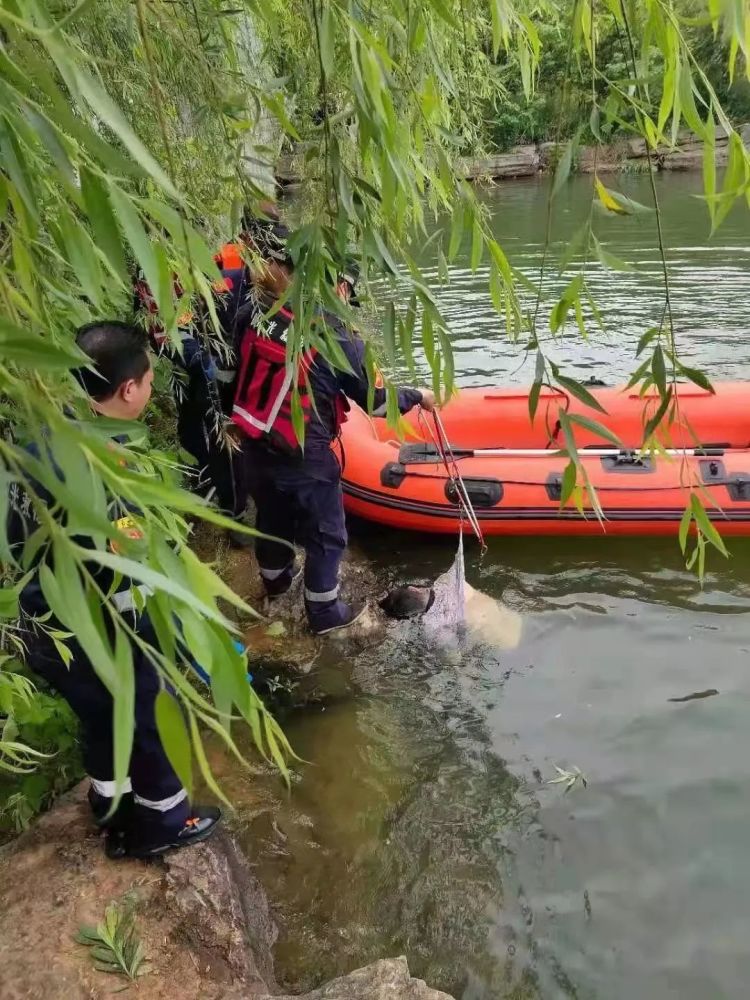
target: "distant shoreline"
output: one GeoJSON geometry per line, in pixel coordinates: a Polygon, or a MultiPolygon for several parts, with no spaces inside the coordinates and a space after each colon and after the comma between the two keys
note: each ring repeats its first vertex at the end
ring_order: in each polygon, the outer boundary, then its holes
{"type": "MultiPolygon", "coordinates": [[[[639,138],[622,139],[605,146],[578,146],[571,171],[579,173],[647,172],[650,166],[658,170],[681,171],[702,170],[704,154],[703,142],[687,130],[679,132],[675,147],[658,147],[648,158],[645,141],[639,138]]],[[[467,157],[458,159],[455,166],[460,177],[476,182],[506,180],[528,177],[553,171],[565,143],[545,142],[515,146],[509,150],[480,157],[467,157]]],[[[280,156],[277,162],[275,172],[277,182],[282,188],[297,185],[303,181],[306,145],[300,142],[293,152],[280,156]]],[[[715,162],[717,167],[726,166],[728,153],[728,140],[726,131],[720,126],[716,128],[715,149],[715,162]]],[[[750,145],[750,123],[736,128],[746,145],[750,145]]]]}

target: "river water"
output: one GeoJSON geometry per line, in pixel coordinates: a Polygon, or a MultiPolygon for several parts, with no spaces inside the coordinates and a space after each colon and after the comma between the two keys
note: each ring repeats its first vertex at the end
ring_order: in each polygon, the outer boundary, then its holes
{"type": "MultiPolygon", "coordinates": [[[[468,580],[522,614],[523,632],[519,647],[507,652],[467,642],[458,652],[431,649],[417,623],[398,623],[372,644],[321,644],[311,678],[322,699],[282,718],[287,733],[301,757],[290,798],[270,779],[252,778],[238,820],[244,845],[277,908],[281,935],[276,954],[280,979],[305,989],[381,956],[406,953],[413,973],[465,1000],[575,997],[601,1000],[745,998],[750,980],[750,595],[750,547],[737,541],[729,561],[713,557],[703,590],[682,567],[675,540],[494,539],[482,562],[467,543],[468,580]],[[587,777],[566,793],[555,767],[587,777]],[[686,701],[670,700],[713,690],[708,696],[686,701]]],[[[709,240],[706,208],[697,198],[699,177],[658,177],[673,282],[675,314],[684,357],[723,378],[750,378],[750,229],[747,209],[734,213],[718,235],[709,240]]],[[[662,299],[651,218],[597,219],[599,238],[635,268],[615,275],[593,267],[591,283],[600,296],[608,333],[560,339],[551,352],[570,373],[617,382],[631,370],[636,338],[660,316],[662,299]]],[[[532,379],[505,341],[485,293],[486,275],[471,275],[464,256],[439,297],[452,325],[459,383],[471,386],[532,379]]],[[[541,260],[546,220],[546,188],[537,181],[504,184],[485,194],[498,233],[517,267],[533,276],[541,260]]],[[[383,579],[431,579],[450,564],[454,543],[354,526],[355,541],[383,579]]],[[[574,178],[562,194],[553,227],[553,244],[563,246],[588,211],[591,178],[574,178]]],[[[648,178],[632,175],[616,182],[630,197],[648,202],[648,178]]]]}

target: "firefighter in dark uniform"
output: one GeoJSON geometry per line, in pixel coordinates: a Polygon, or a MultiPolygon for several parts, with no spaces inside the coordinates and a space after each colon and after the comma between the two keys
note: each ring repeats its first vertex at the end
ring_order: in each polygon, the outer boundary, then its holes
{"type": "MultiPolygon", "coordinates": [[[[158,356],[167,358],[172,366],[172,385],[177,413],[177,432],[180,445],[196,461],[191,485],[195,491],[214,500],[219,508],[230,516],[239,517],[245,510],[245,494],[238,488],[233,451],[224,437],[225,407],[231,399],[234,366],[231,354],[222,344],[211,345],[211,337],[195,329],[195,316],[188,310],[179,318],[181,343],[180,351],[167,337],[159,318],[156,303],[143,276],[139,271],[134,286],[134,302],[136,314],[142,316],[153,349],[158,356]]],[[[215,289],[217,312],[224,329],[223,311],[235,312],[242,297],[244,268],[231,268],[217,281],[215,289]]],[[[175,296],[179,298],[183,291],[176,285],[175,296]]]]}
{"type": "MultiPolygon", "coordinates": [[[[155,720],[155,700],[162,684],[154,667],[138,645],[131,645],[135,685],[135,727],[128,779],[122,787],[120,805],[112,817],[107,816],[116,793],[113,759],[113,700],[75,637],[66,641],[73,659],[66,665],[48,631],[56,619],[51,618],[43,629],[37,620],[50,613],[39,580],[39,556],[21,595],[22,619],[31,667],[65,698],[81,722],[84,764],[90,778],[89,801],[96,819],[107,826],[107,853],[111,856],[151,857],[204,839],[212,833],[221,815],[214,807],[192,807],[183,788],[162,747],[155,720]]],[[[80,329],[76,342],[92,361],[93,370],[83,368],[77,373],[97,413],[119,420],[137,419],[149,401],[153,376],[144,331],[120,322],[98,322],[80,329]]],[[[8,531],[12,550],[19,558],[26,540],[38,525],[30,490],[52,509],[55,501],[41,485],[35,482],[12,491],[8,531]]],[[[100,567],[95,572],[99,587],[107,594],[117,587],[112,600],[120,612],[132,611],[135,630],[145,640],[155,645],[155,633],[146,613],[136,611],[132,581],[100,567]]],[[[138,531],[132,513],[120,504],[114,512],[114,523],[125,532],[138,531]]],[[[78,545],[92,547],[93,539],[78,536],[78,545]]]]}
{"type": "MultiPolygon", "coordinates": [[[[287,335],[294,316],[284,307],[269,317],[266,313],[286,294],[294,268],[285,246],[286,228],[266,225],[258,236],[257,248],[265,263],[254,269],[251,300],[237,322],[240,359],[232,420],[248,439],[244,449],[248,487],[257,509],[256,526],[263,534],[305,547],[304,590],[308,620],[313,633],[323,634],[348,627],[365,609],[348,603],[339,597],[339,567],[347,542],[341,483],[341,467],[331,447],[349,407],[347,396],[366,408],[370,388],[364,362],[364,342],[332,315],[322,313],[315,319],[335,337],[350,366],[351,372],[334,369],[314,350],[306,351],[295,372],[287,366],[287,335]],[[303,448],[298,443],[292,417],[295,383],[305,426],[303,448]]],[[[258,537],[256,551],[262,578],[269,598],[288,591],[295,575],[293,549],[277,541],[258,537]]],[[[416,405],[432,408],[435,399],[430,390],[398,389],[398,406],[403,414],[416,405]]],[[[375,389],[375,408],[385,403],[385,389],[375,389]]]]}
{"type": "MultiPolygon", "coordinates": [[[[243,463],[233,440],[227,437],[225,424],[232,408],[236,367],[235,329],[237,314],[246,301],[250,287],[249,269],[243,257],[246,243],[246,231],[265,220],[278,220],[278,213],[273,202],[264,202],[259,206],[260,216],[246,210],[242,220],[242,230],[237,241],[223,245],[214,258],[221,275],[214,287],[215,304],[224,343],[214,337],[205,309],[195,313],[187,309],[180,319],[181,352],[168,339],[159,319],[157,305],[142,272],[138,272],[134,284],[134,312],[142,317],[154,351],[170,360],[173,368],[173,392],[176,404],[178,438],[183,449],[196,460],[193,488],[202,495],[213,498],[220,509],[230,517],[241,519],[246,507],[247,493],[243,477],[243,463]]],[[[253,544],[246,533],[229,531],[229,539],[234,546],[243,547],[253,544]]],[[[182,296],[182,290],[175,281],[174,292],[176,300],[182,296]]]]}

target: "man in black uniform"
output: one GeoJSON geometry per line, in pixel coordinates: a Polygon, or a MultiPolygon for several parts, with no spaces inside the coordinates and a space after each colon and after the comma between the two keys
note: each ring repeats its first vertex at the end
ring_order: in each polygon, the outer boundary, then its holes
{"type": "MultiPolygon", "coordinates": [[[[75,637],[67,641],[72,658],[66,666],[47,630],[57,624],[53,616],[43,629],[36,620],[50,612],[38,577],[43,561],[38,559],[21,595],[22,620],[25,627],[30,666],[66,699],[81,722],[84,764],[91,780],[89,799],[95,818],[107,827],[107,853],[111,856],[151,857],[204,839],[212,833],[221,815],[214,807],[191,807],[187,795],[164,752],[155,722],[155,701],[161,685],[159,675],[140,647],[133,643],[132,656],[135,685],[135,726],[129,773],[117,811],[108,817],[116,792],[113,758],[113,699],[75,637]]],[[[87,325],[78,332],[77,343],[93,364],[77,373],[96,413],[119,420],[137,420],[149,401],[153,375],[144,332],[121,322],[100,322],[87,325]]],[[[53,510],[55,501],[37,481],[12,493],[9,526],[11,549],[19,559],[26,540],[38,526],[35,509],[30,500],[29,489],[53,510]]],[[[154,630],[146,614],[135,609],[131,580],[116,579],[112,572],[100,567],[96,572],[97,582],[105,593],[117,588],[111,600],[120,611],[132,611],[134,628],[142,639],[156,646],[154,630]]],[[[126,508],[117,510],[117,525],[128,517],[126,508]]],[[[77,544],[92,547],[92,538],[76,537],[77,544]]],[[[39,449],[32,445],[29,450],[38,457],[39,449]]]]}
{"type": "MultiPolygon", "coordinates": [[[[365,605],[348,603],[339,596],[339,571],[347,540],[340,465],[331,447],[349,410],[348,398],[366,408],[370,389],[365,363],[365,344],[356,332],[345,327],[335,316],[321,312],[312,319],[313,333],[322,338],[326,331],[348,363],[348,372],[332,366],[313,348],[308,348],[295,366],[289,365],[287,337],[296,318],[287,306],[277,307],[288,293],[295,266],[286,244],[287,232],[284,226],[266,226],[263,232],[263,267],[253,271],[253,295],[238,319],[239,366],[232,420],[246,438],[244,450],[248,488],[257,508],[256,527],[263,534],[255,540],[260,576],[270,599],[288,591],[296,573],[293,544],[301,544],[305,548],[304,593],[309,628],[320,636],[348,628],[362,615],[365,605]],[[304,442],[300,444],[295,427],[295,405],[304,429],[304,442]]],[[[431,390],[401,387],[396,394],[399,411],[405,413],[418,404],[430,410],[436,401],[431,390]]],[[[374,388],[373,401],[375,409],[386,404],[386,389],[374,388]]],[[[354,283],[354,274],[341,280],[354,283]]]]}

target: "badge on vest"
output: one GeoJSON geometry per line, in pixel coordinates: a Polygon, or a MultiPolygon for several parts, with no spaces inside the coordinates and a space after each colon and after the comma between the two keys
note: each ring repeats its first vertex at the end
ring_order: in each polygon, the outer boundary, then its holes
{"type": "MultiPolygon", "coordinates": [[[[112,522],[114,527],[126,537],[132,540],[140,540],[144,538],[143,533],[135,521],[131,516],[127,515],[120,518],[112,522]]],[[[114,540],[110,540],[110,549],[116,554],[120,552],[120,545],[114,540]]]]}

